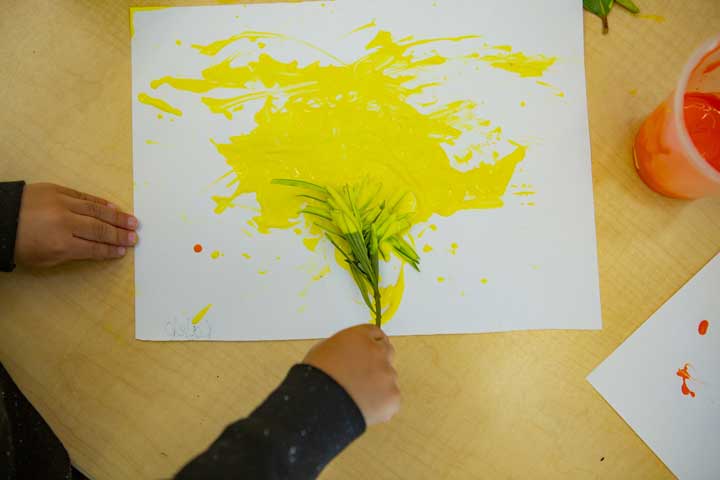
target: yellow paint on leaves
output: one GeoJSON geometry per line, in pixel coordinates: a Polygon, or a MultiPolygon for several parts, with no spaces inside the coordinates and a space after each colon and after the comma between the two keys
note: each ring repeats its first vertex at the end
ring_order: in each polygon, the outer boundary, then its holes
{"type": "Polygon", "coordinates": [[[182,116],[182,111],[174,107],[165,101],[161,99],[149,96],[148,94],[142,93],[138,95],[138,99],[141,103],[149,105],[154,107],[165,112],[178,116],[182,116]]]}
{"type": "Polygon", "coordinates": [[[200,323],[207,313],[212,306],[212,304],[209,304],[202,309],[193,317],[191,321],[192,325],[196,325],[196,324],[200,323]]]}

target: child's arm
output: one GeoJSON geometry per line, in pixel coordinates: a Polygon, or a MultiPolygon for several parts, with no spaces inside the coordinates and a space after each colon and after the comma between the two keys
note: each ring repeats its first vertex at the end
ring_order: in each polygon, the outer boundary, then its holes
{"type": "Polygon", "coordinates": [[[52,266],[72,260],[93,259],[99,260],[123,257],[127,248],[137,243],[137,235],[134,231],[139,223],[135,217],[120,211],[106,200],[70,189],[52,184],[32,184],[26,186],[24,182],[0,182],[0,271],[12,271],[16,263],[31,267],[52,266]]]}
{"type": "Polygon", "coordinates": [[[371,325],[363,325],[344,330],[313,348],[304,359],[304,363],[293,366],[284,381],[250,416],[229,426],[211,446],[182,469],[176,479],[215,479],[220,478],[275,479],[311,479],[316,477],[329,462],[365,430],[366,426],[389,420],[399,409],[400,396],[396,373],[392,366],[393,348],[388,339],[380,329],[371,325]]]}

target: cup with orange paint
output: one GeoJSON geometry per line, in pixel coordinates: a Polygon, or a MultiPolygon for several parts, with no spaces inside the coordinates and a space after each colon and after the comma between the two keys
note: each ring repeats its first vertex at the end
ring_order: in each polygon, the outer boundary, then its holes
{"type": "Polygon", "coordinates": [[[674,198],[693,199],[720,194],[720,36],[717,36],[696,50],[684,68],[674,92],[647,118],[637,134],[634,146],[634,158],[637,171],[646,184],[658,193],[674,198]]]}

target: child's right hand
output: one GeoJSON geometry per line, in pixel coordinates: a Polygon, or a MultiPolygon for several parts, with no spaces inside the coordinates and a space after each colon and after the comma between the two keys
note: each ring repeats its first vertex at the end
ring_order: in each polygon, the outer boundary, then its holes
{"type": "Polygon", "coordinates": [[[313,347],[308,353],[303,362],[321,370],[333,378],[348,392],[360,409],[368,426],[387,421],[400,409],[400,392],[397,381],[397,374],[392,365],[394,349],[388,338],[380,328],[369,324],[364,324],[343,330],[313,347]]]}

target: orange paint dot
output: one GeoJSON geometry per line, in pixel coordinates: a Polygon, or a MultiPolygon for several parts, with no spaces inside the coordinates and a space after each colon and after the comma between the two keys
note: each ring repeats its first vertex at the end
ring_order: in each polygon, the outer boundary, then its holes
{"type": "Polygon", "coordinates": [[[195,244],[193,248],[193,250],[197,253],[198,253],[202,252],[203,248],[202,245],[198,244],[195,244]]]}
{"type": "Polygon", "coordinates": [[[708,320],[703,320],[699,323],[698,328],[698,333],[701,335],[705,335],[707,332],[709,325],[709,324],[708,320]]]}

